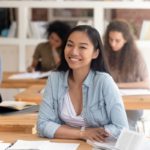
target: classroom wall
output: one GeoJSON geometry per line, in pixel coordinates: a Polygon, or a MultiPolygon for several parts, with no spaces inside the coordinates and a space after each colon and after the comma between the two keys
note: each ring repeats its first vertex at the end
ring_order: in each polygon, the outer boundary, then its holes
{"type": "Polygon", "coordinates": [[[37,47],[35,46],[27,46],[26,49],[26,55],[25,64],[26,68],[31,65],[32,61],[33,56],[32,58],[35,48],[37,47]]]}
{"type": "Polygon", "coordinates": [[[150,10],[148,9],[126,9],[128,10],[124,9],[116,9],[112,11],[112,18],[121,18],[125,19],[133,26],[135,34],[137,37],[138,38],[139,38],[142,26],[143,21],[146,20],[150,20],[150,10]]]}
{"type": "MultiPolygon", "coordinates": [[[[18,67],[19,65],[18,66],[19,58],[18,60],[19,56],[17,48],[18,50],[18,47],[16,46],[0,46],[0,55],[2,59],[2,66],[4,71],[18,71],[18,67]],[[12,53],[10,54],[9,48],[10,49],[12,50],[12,53]]],[[[150,58],[149,60],[150,52],[150,44],[145,45],[142,43],[137,43],[140,50],[143,55],[144,58],[147,64],[149,71],[150,73],[150,58]]],[[[25,61],[26,68],[31,64],[32,60],[33,53],[35,48],[35,46],[27,46],[26,53],[26,55],[21,57],[25,57],[26,58],[25,61]]]]}
{"type": "Polygon", "coordinates": [[[18,46],[10,46],[4,45],[2,46],[1,44],[0,49],[0,54],[2,61],[1,59],[2,63],[2,67],[3,71],[18,71],[19,55],[18,50],[18,46]],[[10,50],[11,48],[11,52],[10,50]]]}

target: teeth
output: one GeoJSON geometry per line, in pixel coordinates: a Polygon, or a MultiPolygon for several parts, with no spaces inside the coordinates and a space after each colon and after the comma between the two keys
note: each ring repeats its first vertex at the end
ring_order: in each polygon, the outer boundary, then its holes
{"type": "Polygon", "coordinates": [[[73,61],[79,61],[79,59],[75,58],[69,58],[73,61]]]}

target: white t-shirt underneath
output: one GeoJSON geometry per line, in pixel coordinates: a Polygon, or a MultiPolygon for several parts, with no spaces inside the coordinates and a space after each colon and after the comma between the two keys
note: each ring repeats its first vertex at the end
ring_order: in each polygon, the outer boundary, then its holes
{"type": "Polygon", "coordinates": [[[59,116],[60,114],[60,118],[68,125],[75,127],[85,127],[86,125],[82,114],[78,115],[76,115],[76,113],[70,97],[69,92],[67,92],[64,97],[64,101],[63,105],[58,108],[61,110],[59,116]]]}

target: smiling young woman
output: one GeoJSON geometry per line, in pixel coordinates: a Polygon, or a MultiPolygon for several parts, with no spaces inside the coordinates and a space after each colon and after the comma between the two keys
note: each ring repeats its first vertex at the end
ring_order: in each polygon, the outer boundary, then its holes
{"type": "Polygon", "coordinates": [[[57,70],[52,72],[51,73],[48,79],[47,85],[44,93],[43,100],[40,106],[37,128],[38,134],[43,137],[54,138],[79,139],[87,140],[87,139],[99,141],[104,141],[106,137],[112,135],[116,137],[118,136],[123,128],[128,128],[127,118],[121,97],[117,86],[110,75],[107,72],[107,66],[104,54],[104,51],[100,36],[97,30],[90,26],[84,25],[80,25],[82,26],[77,26],[71,30],[64,45],[61,57],[61,63],[57,70]]]}

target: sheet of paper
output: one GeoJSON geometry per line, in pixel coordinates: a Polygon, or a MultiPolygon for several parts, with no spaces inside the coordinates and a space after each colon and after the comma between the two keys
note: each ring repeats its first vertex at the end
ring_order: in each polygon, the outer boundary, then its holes
{"type": "Polygon", "coordinates": [[[9,148],[7,149],[10,150],[15,150],[13,149],[18,150],[22,149],[26,150],[31,149],[35,149],[40,150],[39,146],[43,146],[48,144],[51,142],[47,141],[30,141],[18,140],[9,148]]]}
{"type": "Polygon", "coordinates": [[[133,131],[127,129],[123,129],[117,141],[109,139],[109,141],[103,142],[99,142],[87,140],[87,143],[93,146],[93,150],[103,149],[104,150],[150,150],[150,140],[149,138],[145,138],[145,135],[144,134],[133,131]]]}
{"type": "Polygon", "coordinates": [[[12,144],[10,143],[4,143],[0,142],[0,150],[6,150],[6,148],[7,148],[12,144]]]}
{"type": "Polygon", "coordinates": [[[101,149],[100,148],[102,149],[109,150],[118,150],[115,148],[116,140],[116,139],[112,137],[108,137],[110,138],[107,138],[105,142],[100,142],[87,140],[87,143],[93,146],[95,149],[97,148],[101,149]]]}
{"type": "Polygon", "coordinates": [[[150,95],[150,90],[148,89],[120,89],[120,92],[122,96],[131,95],[150,95]]]}
{"type": "Polygon", "coordinates": [[[14,80],[27,79],[35,79],[39,77],[40,76],[40,72],[35,72],[31,73],[23,73],[15,74],[10,76],[10,77],[8,78],[13,80],[14,78],[14,80]]]}
{"type": "Polygon", "coordinates": [[[46,72],[41,72],[43,73],[39,72],[36,72],[28,73],[29,72],[16,74],[10,76],[9,79],[14,80],[27,79],[36,79],[41,78],[48,77],[50,73],[50,71],[46,72]]]}
{"type": "Polygon", "coordinates": [[[31,141],[17,140],[17,141],[13,146],[8,149],[9,150],[15,150],[13,149],[18,150],[22,149],[27,150],[31,149],[42,150],[48,150],[52,149],[57,150],[76,150],[79,145],[78,143],[58,143],[46,141],[31,141]]]}
{"type": "Polygon", "coordinates": [[[144,134],[129,130],[125,129],[123,129],[116,143],[115,147],[119,148],[117,149],[126,150],[143,150],[140,148],[144,140],[144,134]]]}
{"type": "Polygon", "coordinates": [[[36,103],[30,102],[16,101],[11,101],[7,100],[9,101],[4,101],[0,103],[0,108],[1,106],[4,107],[10,107],[18,109],[16,110],[22,110],[20,109],[26,108],[30,106],[36,105],[36,103]]]}
{"type": "Polygon", "coordinates": [[[140,148],[138,149],[143,150],[150,150],[150,138],[147,138],[145,137],[143,142],[140,148]]]}
{"type": "Polygon", "coordinates": [[[45,89],[45,88],[43,88],[40,92],[43,96],[45,89]]]}
{"type": "Polygon", "coordinates": [[[44,146],[45,147],[41,147],[41,150],[51,150],[49,149],[58,150],[77,150],[77,149],[79,145],[78,143],[58,143],[50,142],[49,144],[44,146]]]}

